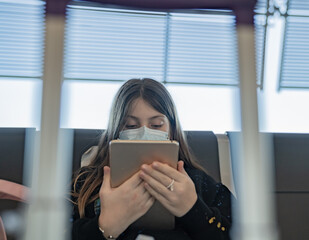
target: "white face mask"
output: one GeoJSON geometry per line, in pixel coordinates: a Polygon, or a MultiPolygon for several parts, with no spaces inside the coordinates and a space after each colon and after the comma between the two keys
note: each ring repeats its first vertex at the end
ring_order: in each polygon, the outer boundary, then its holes
{"type": "Polygon", "coordinates": [[[124,140],[169,140],[168,135],[168,133],[164,131],[156,130],[148,128],[145,126],[143,126],[143,127],[135,129],[131,129],[125,130],[120,132],[119,137],[119,139],[124,140]]]}

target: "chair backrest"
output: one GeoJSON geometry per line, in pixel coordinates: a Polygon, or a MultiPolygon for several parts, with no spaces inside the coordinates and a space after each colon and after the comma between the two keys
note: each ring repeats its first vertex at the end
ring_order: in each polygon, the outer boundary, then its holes
{"type": "Polygon", "coordinates": [[[186,137],[187,135],[188,144],[193,154],[201,165],[205,168],[208,174],[214,178],[217,182],[221,182],[220,169],[219,161],[218,144],[216,136],[213,132],[209,131],[185,131],[186,137]]]}
{"type": "Polygon", "coordinates": [[[276,191],[277,214],[278,222],[282,240],[295,239],[309,239],[309,230],[307,226],[309,221],[309,134],[279,133],[274,133],[273,136],[274,158],[275,171],[276,191]]]}
{"type": "Polygon", "coordinates": [[[25,146],[25,142],[26,128],[0,128],[0,169],[0,179],[4,179],[10,181],[18,183],[22,183],[23,175],[23,165],[25,146]]]}
{"type": "Polygon", "coordinates": [[[77,170],[81,165],[81,161],[83,154],[89,150],[92,146],[97,146],[101,135],[103,131],[102,130],[84,129],[75,129],[74,131],[73,148],[73,152],[72,156],[73,156],[72,166],[72,170],[73,172],[77,170]]]}
{"type": "MultiPolygon", "coordinates": [[[[309,221],[309,142],[309,134],[285,133],[261,133],[262,137],[268,139],[272,149],[269,149],[273,154],[272,158],[274,167],[274,172],[275,186],[274,193],[276,205],[276,211],[280,233],[280,239],[284,240],[295,239],[309,239],[309,231],[307,224],[309,221]]],[[[239,142],[239,133],[235,132],[230,132],[228,135],[232,149],[231,153],[233,165],[237,161],[235,153],[233,150],[239,142]]],[[[233,168],[233,173],[237,175],[237,168],[233,168]]]]}
{"type": "Polygon", "coordinates": [[[227,187],[228,187],[235,197],[237,197],[235,189],[234,181],[232,164],[231,153],[230,142],[228,137],[227,134],[216,134],[218,144],[219,162],[220,168],[221,182],[227,187]]]}
{"type": "MultiPolygon", "coordinates": [[[[17,183],[22,184],[23,178],[24,155],[25,149],[25,142],[27,129],[23,128],[0,128],[0,179],[1,179],[17,183]]],[[[12,209],[16,209],[20,204],[19,202],[2,199],[0,201],[0,214],[5,211],[12,209]]]]}

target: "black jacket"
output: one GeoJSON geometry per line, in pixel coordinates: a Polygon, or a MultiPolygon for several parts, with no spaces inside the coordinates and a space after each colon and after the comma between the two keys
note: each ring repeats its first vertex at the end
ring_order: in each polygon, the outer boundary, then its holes
{"type": "MultiPolygon", "coordinates": [[[[129,227],[116,239],[125,240],[132,240],[136,239],[137,235],[141,233],[147,235],[153,236],[157,240],[169,240],[173,239],[182,240],[196,240],[209,239],[214,240],[229,239],[229,231],[231,227],[231,199],[232,195],[226,187],[220,183],[216,183],[212,178],[202,171],[197,169],[186,167],[185,169],[193,181],[195,185],[198,196],[198,198],[196,202],[189,212],[182,217],[175,219],[175,230],[156,231],[144,230],[145,229],[136,230],[129,227]]],[[[100,240],[105,239],[98,228],[98,215],[95,214],[94,205],[94,201],[86,206],[84,218],[80,218],[76,204],[73,206],[72,229],[72,240],[100,240]]],[[[81,185],[77,184],[77,192],[81,185]]],[[[97,193],[99,189],[96,190],[93,194],[97,193]]],[[[71,199],[74,201],[77,199],[71,199]]]]}

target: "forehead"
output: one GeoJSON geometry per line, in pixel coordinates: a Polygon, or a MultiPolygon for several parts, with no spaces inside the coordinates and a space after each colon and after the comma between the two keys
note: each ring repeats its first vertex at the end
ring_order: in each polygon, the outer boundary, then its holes
{"type": "Polygon", "coordinates": [[[137,117],[152,117],[156,115],[160,115],[164,116],[164,115],[156,110],[147,102],[144,99],[140,98],[136,98],[132,103],[129,109],[128,115],[134,116],[137,117]]]}

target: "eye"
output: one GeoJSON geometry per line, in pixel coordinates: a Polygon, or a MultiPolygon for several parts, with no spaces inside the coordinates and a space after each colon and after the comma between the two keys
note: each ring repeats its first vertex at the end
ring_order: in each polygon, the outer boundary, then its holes
{"type": "Polygon", "coordinates": [[[152,124],[151,127],[154,128],[160,128],[164,125],[162,124],[158,125],[154,124],[152,124]]]}
{"type": "Polygon", "coordinates": [[[136,123],[135,125],[126,125],[125,128],[130,129],[138,128],[137,127],[136,123]]]}
{"type": "Polygon", "coordinates": [[[165,123],[162,119],[158,118],[155,119],[154,118],[152,122],[150,122],[150,127],[154,129],[158,129],[162,128],[165,124],[165,123]]]}

